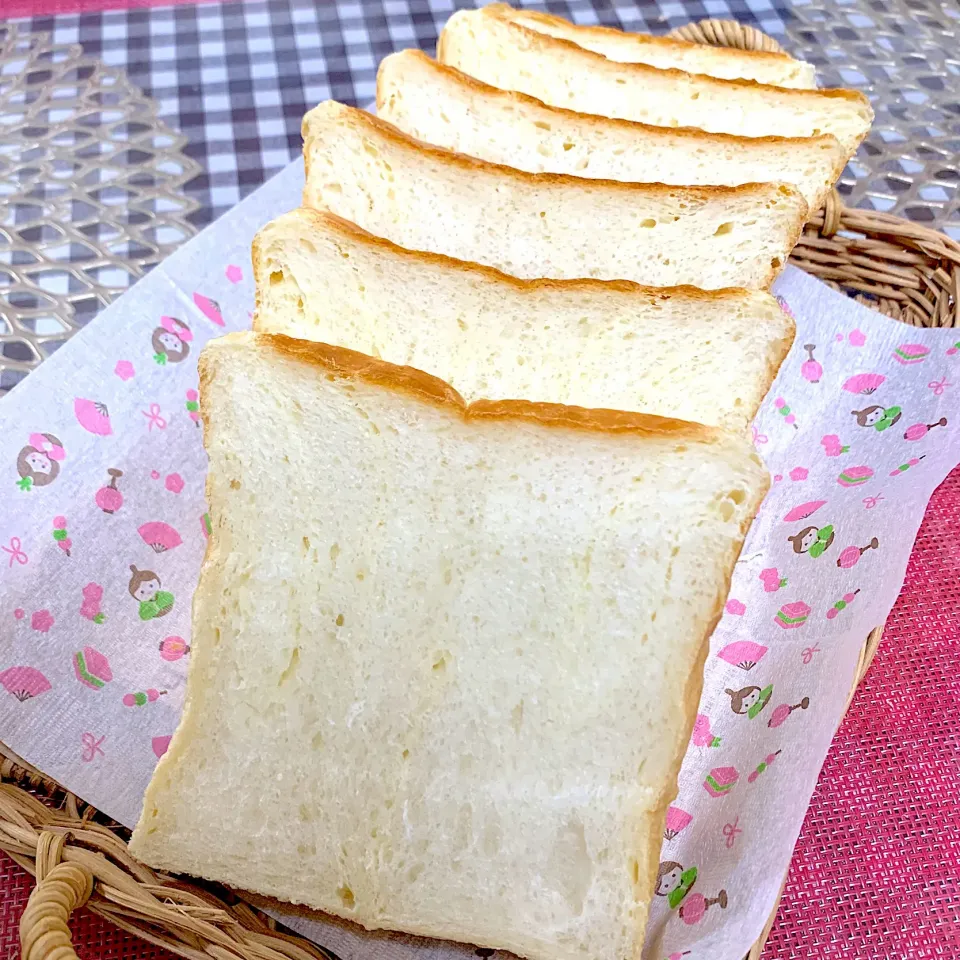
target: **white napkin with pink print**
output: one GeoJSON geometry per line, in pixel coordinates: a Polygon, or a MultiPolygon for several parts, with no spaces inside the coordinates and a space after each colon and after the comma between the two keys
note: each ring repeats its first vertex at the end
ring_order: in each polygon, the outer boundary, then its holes
{"type": "MultiPolygon", "coordinates": [[[[883,623],[898,594],[915,536],[931,493],[960,458],[960,332],[909,328],[859,305],[790,267],[775,288],[797,320],[797,341],[753,427],[754,440],[775,478],[737,565],[727,611],[712,640],[699,714],[667,821],[645,959],[739,960],[762,930],[778,894],[820,768],[849,693],[861,645],[872,628],[883,623]]],[[[177,724],[190,654],[190,601],[206,544],[205,463],[197,404],[196,358],[208,338],[249,326],[253,300],[248,251],[255,230],[299,202],[303,167],[297,162],[154,270],[0,402],[0,741],[123,824],[134,825],[148,778],[177,724]]],[[[347,959],[432,960],[474,953],[474,948],[291,918],[287,922],[347,959]]]]}

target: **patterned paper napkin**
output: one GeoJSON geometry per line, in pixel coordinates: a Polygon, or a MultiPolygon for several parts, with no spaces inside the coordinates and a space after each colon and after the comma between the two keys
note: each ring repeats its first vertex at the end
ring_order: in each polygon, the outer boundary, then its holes
{"type": "MultiPolygon", "coordinates": [[[[738,959],[758,935],[775,901],[814,784],[850,688],[860,647],[870,630],[884,621],[900,588],[915,535],[931,492],[960,458],[960,333],[908,328],[856,304],[791,268],[776,287],[799,327],[797,341],[754,426],[754,440],[774,475],[773,487],[745,544],[724,618],[712,641],[700,711],[667,824],[646,957],[738,959]]],[[[208,529],[204,496],[205,458],[197,406],[196,358],[208,338],[248,326],[254,301],[248,251],[255,229],[298,202],[303,175],[296,163],[157,268],[0,402],[0,739],[36,766],[121,822],[133,826],[150,773],[176,727],[190,655],[189,609],[208,529]]],[[[289,922],[343,956],[421,960],[473,952],[466,948],[295,920],[289,922]]]]}

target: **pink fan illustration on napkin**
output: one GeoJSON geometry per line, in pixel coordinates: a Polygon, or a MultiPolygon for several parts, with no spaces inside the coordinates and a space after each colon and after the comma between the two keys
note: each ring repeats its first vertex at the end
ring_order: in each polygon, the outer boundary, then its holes
{"type": "Polygon", "coordinates": [[[165,552],[174,548],[181,544],[182,540],[178,532],[170,525],[161,521],[152,521],[139,526],[138,532],[145,543],[152,548],[155,553],[165,552]]]}
{"type": "Polygon", "coordinates": [[[74,410],[77,421],[84,429],[93,434],[103,436],[108,436],[112,434],[112,429],[107,408],[104,404],[87,399],[75,398],[74,403],[74,410]]]}
{"type": "Polygon", "coordinates": [[[866,395],[872,394],[878,387],[884,383],[886,378],[884,375],[875,373],[861,373],[849,377],[844,383],[842,389],[853,394],[866,395]]]}
{"type": "Polygon", "coordinates": [[[941,417],[939,420],[931,424],[919,423],[914,424],[907,428],[904,434],[904,439],[910,441],[916,441],[922,439],[931,430],[937,427],[943,427],[947,425],[948,421],[946,417],[941,417]]]}
{"type": "Polygon", "coordinates": [[[726,645],[717,654],[718,658],[739,668],[748,671],[758,664],[768,651],[767,647],[749,640],[740,640],[726,645]]]}
{"type": "Polygon", "coordinates": [[[151,743],[153,752],[158,759],[165,754],[173,737],[168,735],[169,736],[163,736],[153,737],[151,743]]]}
{"type": "Polygon", "coordinates": [[[12,695],[21,702],[40,695],[50,690],[51,686],[45,675],[33,667],[21,666],[14,666],[0,673],[0,684],[12,695]]]}
{"type": "Polygon", "coordinates": [[[204,315],[215,324],[220,327],[224,327],[225,323],[222,316],[220,307],[217,301],[195,292],[193,296],[194,302],[204,315]]]}
{"type": "Polygon", "coordinates": [[[671,805],[667,810],[665,830],[663,835],[666,840],[672,840],[690,824],[693,819],[692,815],[678,807],[671,805]]]}
{"type": "Polygon", "coordinates": [[[790,510],[783,518],[783,522],[793,522],[805,519],[812,515],[829,501],[823,500],[815,500],[803,503],[790,510]]]}

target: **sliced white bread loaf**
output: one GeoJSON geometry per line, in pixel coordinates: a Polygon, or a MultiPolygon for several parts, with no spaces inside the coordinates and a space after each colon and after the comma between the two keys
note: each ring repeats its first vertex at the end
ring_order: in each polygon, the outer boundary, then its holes
{"type": "Polygon", "coordinates": [[[749,136],[805,137],[832,134],[853,154],[868,130],[874,114],[865,96],[853,90],[794,90],[738,80],[723,80],[677,70],[665,70],[639,63],[618,63],[568,41],[540,33],[486,8],[482,10],[460,10],[451,17],[441,33],[437,49],[437,59],[491,85],[528,94],[552,106],[668,127],[697,127],[710,132],[749,136]]]}
{"type": "Polygon", "coordinates": [[[260,231],[254,243],[253,263],[257,287],[255,330],[336,345],[431,372],[449,382],[466,400],[522,398],[581,406],[639,411],[744,431],[752,419],[793,341],[794,324],[769,293],[732,289],[707,292],[692,287],[650,288],[619,281],[572,280],[568,281],[518,280],[490,268],[394,246],[329,213],[303,209],[283,215],[260,231]]]}
{"type": "Polygon", "coordinates": [[[504,4],[489,4],[484,9],[543,34],[566,40],[618,62],[643,63],[660,68],[673,68],[723,79],[744,79],[786,88],[811,89],[816,87],[815,71],[813,65],[777,52],[739,50],[727,47],[718,47],[661,36],[628,32],[601,26],[576,25],[560,17],[532,10],[516,9],[504,4]]]}
{"type": "Polygon", "coordinates": [[[747,137],[707,133],[697,128],[671,128],[586,114],[547,105],[527,95],[490,86],[454,68],[436,62],[418,50],[406,50],[387,56],[380,64],[377,79],[377,115],[415,138],[495,163],[502,163],[531,172],[561,173],[589,178],[682,185],[735,184],[785,181],[798,187],[811,211],[819,210],[847,161],[848,151],[831,135],[807,138],[747,137]]]}
{"type": "Polygon", "coordinates": [[[517,277],[626,279],[657,286],[689,284],[708,289],[729,286],[766,288],[787,259],[805,220],[807,207],[801,195],[790,185],[757,184],[734,187],[690,187],[623,183],[549,174],[532,174],[492,164],[423,143],[363,111],[329,101],[308,112],[303,125],[306,168],[305,206],[328,210],[408,249],[428,251],[489,265],[517,277]]]}
{"type": "Polygon", "coordinates": [[[148,789],[130,852],[152,866],[209,878],[332,913],[364,925],[503,948],[536,960],[639,960],[665,818],[697,707],[708,637],[719,617],[742,540],[769,481],[748,439],[702,426],[632,414],[517,402],[465,404],[448,385],[417,371],[324,345],[244,332],[210,342],[200,359],[202,417],[209,464],[207,494],[213,526],[194,602],[192,658],[183,720],[148,789]]]}

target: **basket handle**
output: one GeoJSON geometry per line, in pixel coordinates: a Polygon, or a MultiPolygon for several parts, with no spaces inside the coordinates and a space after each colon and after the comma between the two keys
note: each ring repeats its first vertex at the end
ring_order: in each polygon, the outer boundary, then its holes
{"type": "Polygon", "coordinates": [[[784,53],[783,49],[777,41],[752,26],[741,24],[732,20],[707,19],[686,24],[669,32],[668,36],[688,41],[714,46],[729,47],[749,51],[759,51],[777,53],[784,53]]]}
{"type": "Polygon", "coordinates": [[[43,830],[38,839],[36,859],[37,885],[30,895],[19,925],[22,960],[78,960],[71,938],[68,922],[71,914],[89,900],[93,887],[93,876],[87,869],[76,863],[61,861],[67,836],[43,830]]]}

